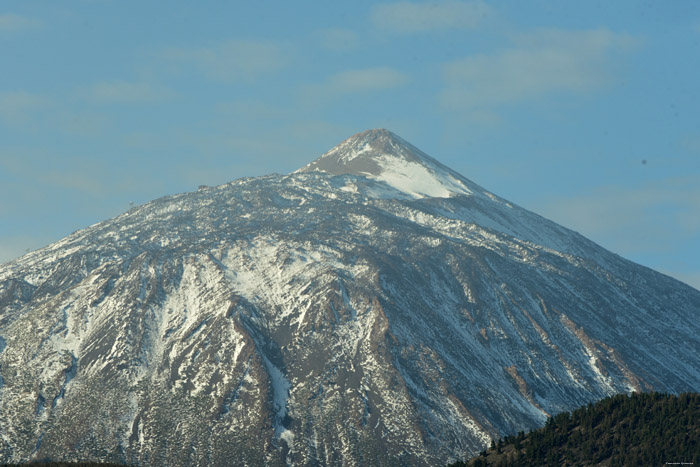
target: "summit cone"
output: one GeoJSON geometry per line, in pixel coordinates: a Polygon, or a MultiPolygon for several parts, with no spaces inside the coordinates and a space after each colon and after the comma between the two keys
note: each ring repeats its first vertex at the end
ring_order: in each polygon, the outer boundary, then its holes
{"type": "Polygon", "coordinates": [[[469,186],[473,184],[457,173],[440,163],[397,135],[385,129],[372,129],[354,135],[307,165],[298,170],[297,173],[317,171],[335,175],[348,174],[362,176],[385,182],[390,186],[415,198],[428,197],[447,197],[457,195],[471,195],[472,191],[469,186]]]}

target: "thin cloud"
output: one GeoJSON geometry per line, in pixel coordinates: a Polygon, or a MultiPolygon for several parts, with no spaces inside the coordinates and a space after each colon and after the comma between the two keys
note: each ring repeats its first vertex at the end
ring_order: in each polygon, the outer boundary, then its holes
{"type": "Polygon", "coordinates": [[[244,40],[231,40],[208,47],[190,48],[170,48],[163,51],[161,55],[163,59],[181,68],[193,67],[211,79],[223,81],[235,81],[252,79],[263,74],[276,71],[285,67],[290,61],[289,51],[278,44],[271,42],[244,40]]]}
{"type": "Polygon", "coordinates": [[[387,67],[374,68],[345,71],[332,76],[328,83],[328,87],[334,92],[341,93],[351,93],[371,91],[393,88],[402,85],[407,81],[407,77],[402,73],[394,69],[387,67]]]}
{"type": "Polygon", "coordinates": [[[402,2],[378,4],[371,9],[370,18],[376,28],[390,32],[406,34],[427,32],[450,29],[472,29],[478,26],[493,12],[492,8],[482,1],[467,2],[452,0],[447,1],[418,3],[414,2],[402,2]]]}
{"type": "Polygon", "coordinates": [[[677,238],[690,243],[700,241],[700,176],[667,179],[643,186],[633,187],[612,186],[600,188],[593,192],[574,197],[560,198],[542,203],[536,207],[536,211],[599,242],[614,251],[625,254],[638,254],[666,252],[671,247],[665,239],[677,238]]]}
{"type": "Polygon", "coordinates": [[[256,120],[269,122],[278,121],[293,120],[296,114],[296,110],[277,104],[273,104],[261,100],[253,99],[239,99],[234,101],[222,101],[216,103],[216,111],[223,117],[237,119],[239,120],[244,119],[250,121],[256,120]]]}
{"type": "Polygon", "coordinates": [[[7,125],[14,126],[21,125],[31,118],[34,114],[45,106],[47,102],[45,98],[39,95],[22,91],[12,92],[0,93],[0,120],[7,125]]]}
{"type": "Polygon", "coordinates": [[[109,192],[110,181],[114,175],[103,161],[87,158],[69,157],[41,151],[19,150],[5,151],[0,153],[0,168],[13,176],[16,181],[31,180],[33,184],[23,184],[27,187],[24,194],[34,195],[38,185],[41,189],[52,188],[59,188],[63,190],[69,190],[88,195],[102,195],[109,192]],[[37,171],[37,166],[41,166],[44,170],[37,171]]]}
{"type": "Polygon", "coordinates": [[[40,20],[14,14],[5,14],[0,16],[0,32],[10,33],[13,32],[19,32],[37,29],[41,27],[43,23],[40,20]]]}
{"type": "Polygon", "coordinates": [[[439,98],[439,102],[444,108],[461,110],[479,108],[515,103],[544,96],[556,92],[586,92],[600,88],[610,83],[612,79],[613,58],[632,49],[639,41],[625,34],[617,34],[605,29],[583,31],[543,30],[517,37],[515,46],[494,54],[469,56],[446,64],[442,70],[446,86],[439,98]]]}
{"type": "Polygon", "coordinates": [[[307,86],[305,90],[308,97],[319,99],[327,99],[350,94],[363,94],[386,90],[401,86],[408,82],[408,77],[403,73],[395,69],[388,67],[366,68],[365,69],[349,70],[332,75],[326,82],[314,85],[307,86]]]}
{"type": "Polygon", "coordinates": [[[137,83],[122,81],[110,81],[97,83],[88,88],[86,92],[87,97],[92,101],[98,103],[137,103],[157,101],[169,97],[172,93],[168,89],[153,86],[147,83],[137,83]]]}
{"type": "Polygon", "coordinates": [[[326,49],[337,52],[345,52],[354,50],[358,48],[360,42],[358,34],[356,32],[349,29],[341,28],[330,28],[317,31],[315,35],[319,45],[326,49]]]}
{"type": "Polygon", "coordinates": [[[79,136],[84,138],[93,137],[103,134],[105,130],[111,127],[112,123],[108,113],[81,110],[63,109],[53,115],[54,127],[59,128],[66,133],[79,136]]]}

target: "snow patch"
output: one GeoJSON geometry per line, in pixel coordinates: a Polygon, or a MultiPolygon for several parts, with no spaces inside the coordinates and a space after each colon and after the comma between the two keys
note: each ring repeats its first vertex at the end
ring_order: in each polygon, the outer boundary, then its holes
{"type": "Polygon", "coordinates": [[[273,392],[273,409],[275,413],[274,421],[275,433],[275,437],[285,440],[291,448],[290,440],[293,440],[294,434],[283,426],[283,422],[287,414],[287,402],[291,385],[280,369],[270,362],[268,358],[262,355],[263,360],[269,376],[273,392]]]}
{"type": "Polygon", "coordinates": [[[386,183],[396,189],[417,198],[428,197],[449,197],[455,194],[460,195],[471,195],[471,191],[461,182],[454,177],[446,173],[441,173],[433,168],[429,169],[426,165],[407,161],[401,158],[386,155],[377,160],[382,169],[381,173],[375,178],[386,183]]]}

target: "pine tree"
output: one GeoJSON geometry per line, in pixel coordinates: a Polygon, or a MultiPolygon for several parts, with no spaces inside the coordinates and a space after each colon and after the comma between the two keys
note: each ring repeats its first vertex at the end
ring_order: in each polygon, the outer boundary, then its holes
{"type": "Polygon", "coordinates": [[[637,465],[661,465],[668,461],[680,461],[700,465],[700,394],[684,394],[677,396],[666,394],[634,394],[614,396],[569,413],[559,414],[549,418],[543,428],[526,434],[521,431],[492,442],[490,451],[466,465],[488,465],[502,465],[554,465],[565,464],[573,465],[607,463],[612,466],[637,465]],[[497,463],[486,454],[511,452],[497,463]]]}

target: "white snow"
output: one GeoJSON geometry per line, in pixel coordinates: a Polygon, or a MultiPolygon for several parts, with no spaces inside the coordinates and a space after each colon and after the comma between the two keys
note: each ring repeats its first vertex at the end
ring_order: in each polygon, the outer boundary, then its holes
{"type": "Polygon", "coordinates": [[[396,189],[417,198],[428,197],[449,197],[455,194],[470,195],[471,191],[460,181],[448,174],[415,162],[410,162],[398,157],[386,155],[376,160],[382,168],[381,173],[375,178],[386,183],[396,189]]]}
{"type": "Polygon", "coordinates": [[[286,416],[287,412],[287,400],[289,396],[289,392],[291,385],[280,369],[276,366],[266,357],[262,356],[266,368],[269,375],[273,393],[273,397],[275,416],[275,437],[284,439],[291,448],[291,440],[293,440],[293,433],[282,425],[282,422],[286,416]]]}

